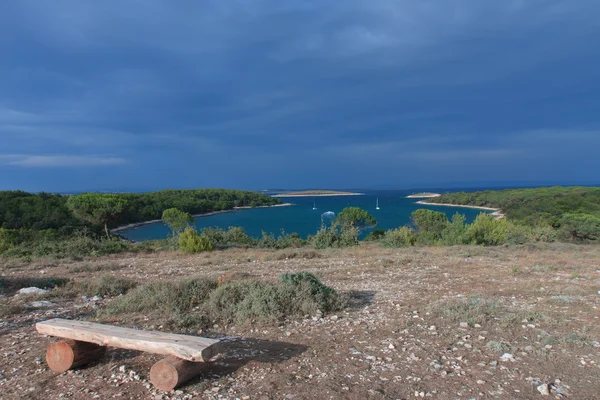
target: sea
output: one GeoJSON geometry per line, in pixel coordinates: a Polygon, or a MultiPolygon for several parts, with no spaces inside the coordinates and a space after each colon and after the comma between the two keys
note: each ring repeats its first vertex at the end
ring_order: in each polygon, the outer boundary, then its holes
{"type": "MultiPolygon", "coordinates": [[[[281,232],[290,233],[294,232],[305,238],[316,233],[322,224],[329,224],[332,218],[345,208],[350,206],[359,207],[371,213],[377,220],[377,226],[362,231],[360,236],[364,236],[374,229],[382,229],[386,230],[410,224],[410,218],[413,211],[424,208],[446,213],[450,219],[457,212],[464,215],[470,223],[483,211],[478,209],[416,204],[421,199],[407,198],[410,194],[425,192],[442,193],[455,190],[440,189],[422,190],[403,190],[348,190],[362,194],[353,196],[331,196],[285,197],[281,199],[286,203],[292,203],[292,206],[248,209],[244,209],[195,218],[195,225],[198,230],[208,227],[228,228],[234,226],[242,227],[250,236],[261,237],[263,231],[278,236],[281,232]],[[378,200],[379,210],[375,209],[378,200]]],[[[137,242],[167,238],[170,232],[169,227],[160,222],[135,227],[119,232],[123,237],[137,242]]],[[[262,191],[268,195],[276,194],[269,191],[262,191]]]]}

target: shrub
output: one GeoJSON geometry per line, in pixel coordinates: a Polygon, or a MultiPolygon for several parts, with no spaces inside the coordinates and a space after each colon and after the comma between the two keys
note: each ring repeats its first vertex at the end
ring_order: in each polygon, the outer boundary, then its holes
{"type": "Polygon", "coordinates": [[[186,253],[192,254],[207,251],[213,251],[213,246],[210,241],[206,238],[201,236],[192,228],[187,228],[179,237],[178,241],[180,250],[186,253]]]}
{"type": "Polygon", "coordinates": [[[259,239],[257,243],[258,247],[263,248],[269,248],[274,249],[278,247],[277,245],[277,241],[274,236],[273,234],[268,234],[264,231],[262,231],[262,235],[261,239],[259,239]]]}
{"type": "Polygon", "coordinates": [[[305,284],[309,287],[310,293],[315,299],[321,311],[326,312],[336,309],[339,305],[339,296],[335,290],[325,285],[313,274],[309,272],[300,272],[296,273],[290,273],[284,274],[279,278],[282,282],[290,285],[301,286],[305,284]]]}
{"type": "Polygon", "coordinates": [[[338,243],[339,237],[337,230],[333,227],[329,228],[323,227],[311,238],[311,242],[315,249],[320,249],[338,247],[338,243]]]}
{"type": "Polygon", "coordinates": [[[212,228],[204,228],[201,232],[201,236],[207,239],[214,246],[220,246],[243,245],[250,246],[256,244],[256,239],[251,237],[240,227],[229,227],[227,231],[220,228],[212,228]]]}
{"type": "Polygon", "coordinates": [[[533,229],[527,226],[518,225],[511,222],[507,220],[507,224],[506,239],[508,244],[513,244],[518,245],[532,242],[533,238],[533,229]]]}
{"type": "Polygon", "coordinates": [[[466,218],[463,214],[456,213],[452,218],[451,222],[448,223],[441,236],[441,243],[450,246],[455,245],[468,244],[467,231],[466,218]]]}
{"type": "Polygon", "coordinates": [[[354,227],[343,227],[340,231],[338,243],[337,242],[338,247],[349,247],[356,246],[360,243],[358,238],[359,232],[358,228],[354,227]]]}
{"type": "Polygon", "coordinates": [[[143,312],[156,313],[162,315],[168,315],[172,313],[183,313],[191,311],[194,307],[201,306],[212,290],[216,288],[217,284],[216,280],[203,278],[190,278],[174,281],[166,281],[150,282],[139,286],[125,295],[114,300],[110,303],[106,310],[109,313],[138,312],[143,312]]]}
{"type": "Polygon", "coordinates": [[[94,296],[111,297],[123,295],[127,293],[138,285],[138,283],[132,280],[124,278],[116,277],[109,275],[103,275],[92,280],[74,281],[70,281],[55,293],[58,296],[71,297],[75,297],[83,295],[90,296],[94,296]]]}
{"type": "Polygon", "coordinates": [[[219,287],[212,292],[206,304],[206,308],[212,320],[224,323],[231,323],[242,324],[254,322],[263,323],[271,323],[283,320],[288,317],[293,317],[313,314],[318,310],[325,312],[332,311],[339,308],[342,304],[334,290],[321,285],[317,278],[302,274],[298,276],[286,278],[290,283],[281,282],[275,283],[247,280],[229,282],[219,287]]]}
{"type": "Polygon", "coordinates": [[[594,216],[589,214],[583,214],[565,214],[561,220],[561,228],[571,240],[597,240],[600,236],[600,218],[594,216]]]}
{"type": "Polygon", "coordinates": [[[364,240],[367,241],[374,241],[382,239],[385,235],[385,230],[381,229],[376,229],[368,234],[365,238],[364,240]]]}
{"type": "Polygon", "coordinates": [[[411,228],[407,227],[402,227],[386,231],[384,236],[381,242],[382,246],[387,247],[409,247],[415,244],[415,237],[414,232],[411,228]]]}
{"type": "Polygon", "coordinates": [[[508,222],[504,219],[496,220],[494,217],[484,213],[480,213],[476,218],[474,222],[467,228],[467,236],[470,243],[481,245],[499,245],[507,243],[508,229],[508,222]]]}
{"type": "Polygon", "coordinates": [[[532,229],[532,239],[537,242],[548,242],[548,243],[557,241],[559,237],[558,231],[550,226],[545,226],[537,226],[532,229]]]}
{"type": "Polygon", "coordinates": [[[201,307],[210,294],[217,286],[216,280],[203,278],[189,278],[175,281],[150,282],[137,287],[126,294],[111,301],[101,314],[114,314],[142,312],[146,315],[153,315],[162,319],[165,324],[172,325],[177,328],[200,327],[205,327],[208,323],[206,315],[201,307]]]}
{"type": "Polygon", "coordinates": [[[489,300],[478,298],[470,298],[470,299],[451,301],[445,301],[429,307],[429,311],[434,315],[440,315],[454,322],[466,322],[470,324],[483,324],[494,319],[499,312],[499,306],[494,302],[489,300]]]}
{"type": "Polygon", "coordinates": [[[416,228],[419,234],[424,234],[422,237],[427,238],[427,241],[434,242],[442,238],[442,234],[447,227],[449,223],[447,216],[444,213],[425,209],[420,209],[413,212],[411,216],[412,221],[416,228]]]}
{"type": "Polygon", "coordinates": [[[277,248],[283,249],[284,248],[297,248],[302,247],[306,245],[306,241],[302,239],[298,233],[294,233],[286,234],[282,228],[280,235],[277,240],[277,248]]]}

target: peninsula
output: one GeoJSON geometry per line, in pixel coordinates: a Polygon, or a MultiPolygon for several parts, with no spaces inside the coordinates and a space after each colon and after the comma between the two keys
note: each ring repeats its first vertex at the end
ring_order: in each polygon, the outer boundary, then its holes
{"type": "Polygon", "coordinates": [[[273,195],[273,197],[306,197],[327,196],[349,196],[362,195],[362,193],[347,192],[328,190],[304,190],[306,191],[288,192],[273,195]]]}
{"type": "Polygon", "coordinates": [[[424,192],[426,193],[420,193],[408,195],[407,198],[433,198],[441,196],[440,194],[436,193],[424,192]]]}

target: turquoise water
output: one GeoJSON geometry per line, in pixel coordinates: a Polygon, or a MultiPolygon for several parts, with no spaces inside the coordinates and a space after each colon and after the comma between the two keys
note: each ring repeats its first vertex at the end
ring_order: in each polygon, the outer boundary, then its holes
{"type": "MultiPolygon", "coordinates": [[[[450,217],[457,212],[465,215],[470,223],[482,211],[476,209],[438,206],[428,206],[416,204],[419,199],[407,199],[406,196],[416,191],[396,190],[385,191],[361,191],[365,195],[355,196],[308,197],[291,197],[281,198],[285,202],[293,203],[293,206],[268,208],[248,209],[196,218],[196,228],[200,230],[206,227],[218,227],[226,229],[231,226],[242,226],[250,236],[260,237],[263,231],[277,235],[284,229],[287,233],[296,232],[303,237],[316,232],[320,227],[323,213],[330,211],[336,214],[346,207],[355,206],[366,210],[372,214],[378,221],[377,229],[390,229],[409,224],[411,213],[420,208],[426,208],[446,213],[450,217]],[[377,197],[379,200],[380,211],[375,209],[377,197]],[[317,210],[313,210],[313,200],[316,204],[317,210]]],[[[167,226],[159,222],[120,232],[124,237],[136,241],[141,241],[166,238],[170,231],[167,226]]]]}

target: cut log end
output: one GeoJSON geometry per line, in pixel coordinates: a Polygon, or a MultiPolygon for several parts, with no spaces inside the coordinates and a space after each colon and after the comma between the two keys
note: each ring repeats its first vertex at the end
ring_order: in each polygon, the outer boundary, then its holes
{"type": "Polygon", "coordinates": [[[170,356],[152,365],[150,373],[150,379],[153,385],[159,390],[168,391],[172,390],[196,376],[200,373],[204,365],[202,362],[192,362],[180,359],[176,357],[170,356]]]}
{"type": "Polygon", "coordinates": [[[100,358],[105,354],[106,348],[92,343],[82,342],[71,340],[54,343],[48,347],[46,354],[46,361],[51,370],[55,372],[62,373],[70,369],[76,368],[87,364],[100,358]]]}

